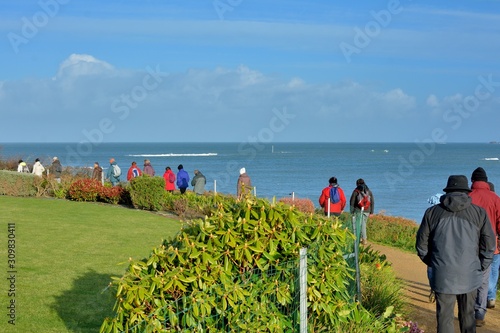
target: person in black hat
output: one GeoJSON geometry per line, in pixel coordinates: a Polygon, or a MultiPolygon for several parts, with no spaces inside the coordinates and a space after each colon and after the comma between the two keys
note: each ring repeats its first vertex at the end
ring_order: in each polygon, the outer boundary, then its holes
{"type": "Polygon", "coordinates": [[[445,194],[440,199],[440,203],[431,207],[426,210],[417,233],[416,246],[417,253],[420,258],[427,266],[432,268],[432,275],[430,280],[431,288],[435,291],[436,305],[437,333],[454,333],[454,312],[455,302],[458,301],[460,332],[475,332],[476,325],[474,304],[477,294],[477,288],[482,284],[482,273],[490,266],[495,248],[495,237],[486,210],[472,203],[472,199],[468,195],[471,191],[468,185],[467,177],[463,175],[451,175],[444,190],[445,194]]]}
{"type": "MultiPolygon", "coordinates": [[[[472,185],[471,186],[472,191],[470,195],[473,204],[477,205],[485,209],[489,218],[495,237],[500,233],[500,199],[491,189],[486,172],[482,167],[478,167],[473,172],[471,176],[472,185]]],[[[500,252],[497,245],[491,265],[488,269],[483,272],[483,278],[482,285],[478,288],[475,309],[476,323],[478,327],[485,325],[485,319],[487,308],[494,308],[496,297],[496,287],[498,279],[498,272],[500,265],[500,252]]]]}

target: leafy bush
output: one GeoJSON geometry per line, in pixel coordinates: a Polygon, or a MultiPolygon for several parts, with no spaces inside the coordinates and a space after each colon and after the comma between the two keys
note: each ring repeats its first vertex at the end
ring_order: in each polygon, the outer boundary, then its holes
{"type": "Polygon", "coordinates": [[[23,197],[28,196],[32,196],[36,195],[36,189],[34,185],[34,175],[29,173],[20,173],[13,171],[0,170],[0,195],[21,196],[23,197]]]}
{"type": "Polygon", "coordinates": [[[204,220],[200,219],[188,224],[173,238],[154,249],[149,257],[142,260],[131,260],[127,271],[123,277],[114,279],[112,284],[116,291],[115,317],[105,319],[100,332],[124,331],[133,332],[186,332],[198,331],[204,325],[209,332],[235,331],[250,332],[277,332],[290,331],[298,322],[297,313],[289,314],[290,309],[298,306],[292,295],[296,292],[297,271],[289,267],[288,263],[296,262],[301,247],[309,247],[308,286],[307,292],[310,321],[317,332],[356,332],[352,327],[364,321],[362,332],[383,332],[395,324],[387,313],[377,319],[354,301],[346,288],[353,283],[352,273],[343,256],[347,244],[354,244],[353,236],[334,219],[302,213],[295,208],[279,203],[274,205],[263,199],[249,199],[242,201],[224,200],[216,196],[217,201],[215,210],[204,220]]]}
{"type": "Polygon", "coordinates": [[[128,188],[133,206],[136,208],[147,210],[158,211],[162,209],[165,192],[165,180],[161,177],[150,177],[142,176],[140,177],[136,177],[131,180],[128,188]]]}
{"type": "Polygon", "coordinates": [[[300,211],[306,213],[314,213],[315,211],[315,207],[313,203],[310,199],[306,199],[294,198],[295,199],[284,197],[286,198],[280,198],[279,201],[289,205],[294,206],[300,211]]]}
{"type": "Polygon", "coordinates": [[[77,180],[71,184],[68,193],[69,198],[76,201],[97,201],[98,198],[101,191],[102,185],[100,181],[93,179],[85,178],[87,179],[81,179],[77,180]]]}
{"type": "Polygon", "coordinates": [[[106,183],[103,187],[102,184],[100,189],[99,196],[99,200],[108,203],[113,204],[117,204],[121,202],[126,203],[127,194],[125,193],[128,191],[120,186],[107,186],[106,183]]]}

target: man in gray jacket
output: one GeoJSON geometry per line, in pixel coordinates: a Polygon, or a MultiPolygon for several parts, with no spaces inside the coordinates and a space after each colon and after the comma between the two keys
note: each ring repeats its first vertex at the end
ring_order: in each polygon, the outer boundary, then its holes
{"type": "Polygon", "coordinates": [[[194,176],[191,182],[192,187],[193,185],[193,190],[196,194],[201,195],[205,193],[206,177],[198,170],[194,170],[194,176]]]}
{"type": "Polygon", "coordinates": [[[455,301],[458,301],[460,332],[476,333],[476,326],[474,306],[477,294],[477,288],[481,285],[482,277],[482,272],[488,268],[492,260],[495,247],[495,237],[489,220],[486,211],[482,208],[473,204],[468,194],[471,190],[468,186],[467,177],[462,175],[453,175],[448,178],[447,186],[442,190],[446,193],[440,199],[440,204],[427,208],[417,233],[416,248],[418,255],[425,264],[433,269],[430,279],[431,288],[435,291],[436,303],[437,333],[454,333],[454,312],[455,301]]]}

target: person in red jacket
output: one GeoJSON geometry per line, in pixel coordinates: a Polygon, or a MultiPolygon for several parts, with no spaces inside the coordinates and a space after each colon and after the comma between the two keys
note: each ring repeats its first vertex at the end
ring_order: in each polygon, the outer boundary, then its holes
{"type": "Polygon", "coordinates": [[[175,184],[176,178],[175,174],[171,169],[169,166],[167,166],[163,175],[163,177],[165,180],[165,190],[169,192],[173,192],[175,189],[175,184]]]}
{"type": "Polygon", "coordinates": [[[127,181],[130,181],[131,179],[142,175],[142,171],[140,169],[137,165],[135,161],[134,160],[131,164],[131,166],[128,171],[127,174],[127,181]]]}
{"type": "Polygon", "coordinates": [[[319,198],[319,202],[320,206],[324,209],[325,216],[333,215],[338,216],[342,213],[346,205],[346,200],[344,192],[340,187],[337,182],[337,178],[332,176],[329,180],[329,186],[323,189],[319,198]],[[332,190],[338,192],[338,202],[333,202],[330,198],[330,194],[332,190]]]}
{"type": "MultiPolygon", "coordinates": [[[[487,270],[483,271],[483,278],[482,285],[478,288],[475,308],[476,326],[480,327],[484,325],[486,312],[488,307],[491,308],[495,298],[493,295],[488,295],[489,283],[491,271],[496,269],[496,278],[498,279],[499,256],[498,241],[498,235],[500,232],[500,198],[493,192],[491,190],[485,170],[479,166],[473,172],[471,178],[472,183],[471,187],[472,191],[468,194],[472,199],[472,203],[485,209],[491,224],[492,228],[497,240],[496,248],[493,261],[491,265],[487,270]]],[[[494,273],[492,278],[495,278],[494,273]]]]}

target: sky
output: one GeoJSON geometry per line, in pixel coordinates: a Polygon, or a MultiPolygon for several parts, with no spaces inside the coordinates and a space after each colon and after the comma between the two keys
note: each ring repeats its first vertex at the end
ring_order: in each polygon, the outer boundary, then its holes
{"type": "Polygon", "coordinates": [[[499,0],[455,1],[432,1],[230,0],[37,0],[1,0],[0,23],[0,142],[77,142],[97,144],[104,142],[327,142],[481,142],[500,141],[500,5],[499,0]]]}

